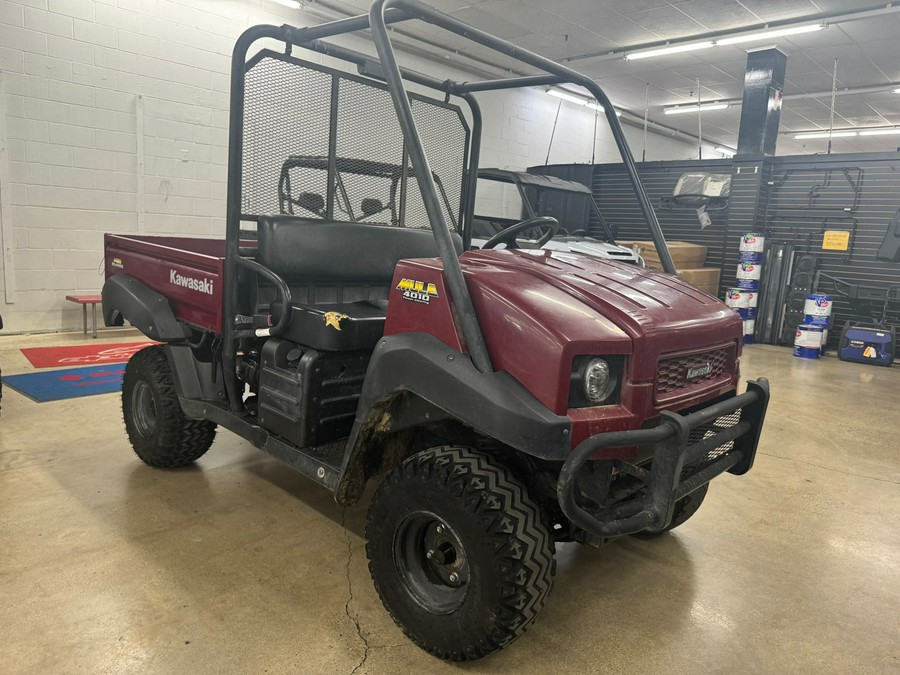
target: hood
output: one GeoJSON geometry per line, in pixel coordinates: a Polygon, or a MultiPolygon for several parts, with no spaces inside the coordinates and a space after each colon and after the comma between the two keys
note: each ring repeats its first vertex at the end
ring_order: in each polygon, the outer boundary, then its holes
{"type": "Polygon", "coordinates": [[[712,323],[717,326],[733,324],[736,314],[721,301],[671,275],[618,262],[558,251],[471,251],[461,257],[464,267],[488,265],[501,268],[521,277],[520,284],[543,283],[565,292],[609,319],[634,339],[662,332],[701,330],[712,323]]]}
{"type": "Polygon", "coordinates": [[[699,351],[732,344],[738,350],[743,326],[738,314],[715,298],[670,275],[622,263],[577,254],[551,251],[494,250],[465,252],[460,260],[494,363],[530,379],[527,371],[548,366],[548,361],[558,361],[562,378],[567,375],[573,356],[580,354],[632,354],[631,377],[636,381],[653,381],[660,355],[699,351]],[[556,343],[535,351],[536,334],[556,343]]]}

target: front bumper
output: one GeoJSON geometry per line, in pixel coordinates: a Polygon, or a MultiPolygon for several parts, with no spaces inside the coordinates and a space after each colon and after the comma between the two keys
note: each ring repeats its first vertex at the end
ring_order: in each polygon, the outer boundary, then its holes
{"type": "Polygon", "coordinates": [[[753,464],[769,398],[769,384],[765,378],[748,382],[747,392],[685,415],[664,411],[660,425],[653,428],[600,434],[590,437],[576,446],[563,464],[557,485],[558,499],[563,512],[575,526],[598,537],[609,537],[665,528],[671,520],[675,503],[726,471],[739,476],[746,473],[753,464]],[[580,470],[598,450],[636,446],[654,446],[649,470],[621,460],[614,460],[616,470],[630,475],[642,482],[644,487],[611,509],[592,514],[576,502],[576,478],[580,470]]]}

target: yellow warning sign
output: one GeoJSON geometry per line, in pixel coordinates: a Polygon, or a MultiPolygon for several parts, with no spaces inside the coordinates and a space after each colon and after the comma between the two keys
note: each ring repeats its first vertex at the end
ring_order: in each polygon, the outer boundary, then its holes
{"type": "Polygon", "coordinates": [[[846,231],[825,231],[823,238],[822,249],[826,250],[847,251],[849,247],[850,232],[846,231]]]}

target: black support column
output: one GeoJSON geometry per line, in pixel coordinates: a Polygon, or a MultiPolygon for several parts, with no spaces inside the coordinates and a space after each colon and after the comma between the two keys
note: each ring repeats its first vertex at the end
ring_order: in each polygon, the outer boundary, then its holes
{"type": "Polygon", "coordinates": [[[775,48],[766,48],[748,52],[737,151],[737,159],[761,159],[775,154],[787,60],[787,55],[775,48]]]}

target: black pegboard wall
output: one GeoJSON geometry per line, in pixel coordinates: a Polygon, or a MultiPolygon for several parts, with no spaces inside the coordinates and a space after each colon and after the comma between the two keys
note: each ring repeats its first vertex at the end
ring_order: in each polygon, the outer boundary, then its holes
{"type": "MultiPolygon", "coordinates": [[[[875,260],[875,255],[892,218],[900,206],[900,153],[871,153],[775,157],[763,161],[705,160],[638,163],[638,170],[667,238],[708,246],[707,266],[721,268],[720,298],[734,282],[741,234],[764,229],[770,242],[792,242],[800,253],[808,250],[819,257],[819,270],[854,283],[882,287],[900,284],[900,264],[875,260]],[[693,209],[660,209],[660,199],[671,195],[680,174],[691,171],[734,174],[729,210],[710,213],[712,224],[703,230],[693,209]],[[852,253],[821,250],[823,223],[828,229],[852,231],[855,218],[852,253]]],[[[591,186],[605,219],[618,226],[620,240],[649,239],[649,234],[622,164],[603,164],[592,166],[591,186]]],[[[586,182],[588,165],[552,165],[531,170],[586,182]]],[[[838,327],[854,316],[848,303],[836,296],[833,325],[838,327]]],[[[900,324],[900,314],[893,312],[888,318],[900,324]]],[[[831,344],[837,339],[839,331],[831,331],[831,344]]],[[[830,293],[833,289],[823,285],[819,290],[830,293]]],[[[600,231],[591,222],[592,231],[600,231]]]]}

